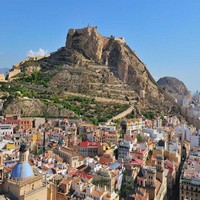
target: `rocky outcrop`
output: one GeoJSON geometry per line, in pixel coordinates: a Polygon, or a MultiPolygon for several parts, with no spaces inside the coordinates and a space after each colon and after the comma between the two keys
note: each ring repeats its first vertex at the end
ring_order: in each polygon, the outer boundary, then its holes
{"type": "MultiPolygon", "coordinates": [[[[51,80],[50,79],[47,90],[51,92],[54,96],[58,94],[61,98],[63,93],[67,92],[74,93],[78,93],[93,97],[107,98],[126,101],[129,101],[131,105],[134,105],[134,109],[140,114],[147,111],[159,112],[169,112],[178,106],[172,100],[164,95],[164,91],[160,89],[144,64],[133,51],[132,51],[123,38],[109,37],[105,37],[98,33],[97,27],[88,27],[81,29],[70,29],[67,35],[66,44],[48,57],[38,60],[37,65],[33,65],[33,63],[25,63],[26,65],[23,69],[32,69],[32,66],[39,66],[44,75],[46,71],[51,80]]],[[[58,108],[52,108],[52,112],[61,115],[57,109],[58,108]]],[[[30,74],[35,69],[29,71],[30,74]]]]}
{"type": "Polygon", "coordinates": [[[22,72],[23,72],[27,75],[31,75],[32,73],[36,71],[40,71],[41,67],[40,69],[40,66],[30,66],[26,68],[24,68],[22,72]]]}
{"type": "Polygon", "coordinates": [[[7,92],[0,91],[0,99],[5,99],[9,97],[9,93],[7,92]]]}
{"type": "Polygon", "coordinates": [[[3,82],[5,81],[5,75],[4,74],[0,74],[0,81],[3,82]]]}
{"type": "Polygon", "coordinates": [[[157,90],[157,85],[155,85],[155,82],[152,77],[149,76],[149,73],[146,67],[133,51],[130,49],[123,38],[109,37],[111,38],[101,36],[97,31],[97,27],[88,27],[83,29],[73,29],[69,30],[67,37],[66,46],[66,50],[70,55],[70,52],[78,51],[83,56],[90,61],[94,61],[96,65],[97,64],[102,65],[109,66],[110,70],[121,80],[126,83],[130,85],[135,89],[139,90],[143,89],[147,89],[147,92],[151,91],[151,89],[155,87],[157,90]]]}
{"type": "Polygon", "coordinates": [[[170,94],[175,97],[178,95],[182,95],[184,96],[188,95],[188,90],[184,83],[176,78],[172,77],[162,77],[164,78],[160,78],[157,83],[158,83],[159,86],[163,89],[170,94]]]}
{"type": "Polygon", "coordinates": [[[20,69],[15,69],[11,70],[8,74],[8,78],[6,78],[10,81],[14,80],[16,77],[21,71],[20,69]]]}
{"type": "Polygon", "coordinates": [[[71,111],[63,108],[59,108],[52,104],[45,104],[41,101],[38,99],[19,98],[17,98],[8,104],[4,110],[4,114],[13,114],[21,116],[35,116],[54,117],[73,117],[75,116],[74,112],[71,111]]]}
{"type": "Polygon", "coordinates": [[[134,91],[135,89],[139,95],[140,90],[145,90],[147,94],[150,93],[153,98],[157,98],[159,95],[158,87],[146,68],[146,67],[143,63],[137,56],[128,46],[123,38],[109,37],[111,38],[101,36],[97,31],[97,27],[89,27],[82,29],[71,29],[68,34],[66,44],[66,51],[71,52],[77,51],[90,60],[87,62],[93,61],[97,64],[101,65],[108,66],[110,71],[118,78],[122,81],[130,86],[134,91]]]}
{"type": "Polygon", "coordinates": [[[4,110],[4,113],[7,114],[14,114],[24,116],[41,116],[43,115],[43,111],[45,106],[40,100],[36,99],[29,99],[17,98],[10,102],[4,110]]]}
{"type": "Polygon", "coordinates": [[[97,28],[95,27],[86,27],[88,28],[80,29],[70,29],[68,33],[66,43],[66,47],[67,49],[76,50],[84,54],[87,58],[92,59],[97,62],[99,62],[101,59],[104,46],[105,46],[109,39],[102,36],[97,32],[97,28]]]}

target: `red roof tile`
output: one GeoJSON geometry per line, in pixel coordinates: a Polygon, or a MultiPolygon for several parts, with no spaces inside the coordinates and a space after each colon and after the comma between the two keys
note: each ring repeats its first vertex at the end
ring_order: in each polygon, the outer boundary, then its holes
{"type": "Polygon", "coordinates": [[[99,145],[99,143],[97,142],[90,142],[87,140],[88,141],[81,142],[80,145],[82,147],[86,147],[90,146],[93,147],[91,146],[95,147],[93,146],[98,147],[99,145]]]}

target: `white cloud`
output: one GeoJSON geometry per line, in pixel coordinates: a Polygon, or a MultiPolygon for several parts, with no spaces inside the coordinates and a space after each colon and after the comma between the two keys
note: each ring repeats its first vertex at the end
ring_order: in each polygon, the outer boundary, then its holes
{"type": "Polygon", "coordinates": [[[29,50],[27,54],[27,57],[31,57],[44,56],[48,55],[47,50],[41,49],[43,48],[39,48],[39,50],[37,51],[29,50]]]}

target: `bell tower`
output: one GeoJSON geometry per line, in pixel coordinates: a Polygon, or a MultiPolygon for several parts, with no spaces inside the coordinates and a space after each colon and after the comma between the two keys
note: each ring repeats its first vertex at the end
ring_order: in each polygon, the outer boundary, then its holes
{"type": "Polygon", "coordinates": [[[29,151],[28,150],[26,146],[26,144],[22,144],[19,150],[20,154],[20,156],[19,154],[20,158],[19,161],[22,162],[28,162],[29,151]]]}
{"type": "Polygon", "coordinates": [[[162,182],[163,181],[163,177],[164,165],[164,157],[161,155],[157,155],[156,158],[156,167],[157,173],[156,174],[156,178],[162,182]]]}
{"type": "Polygon", "coordinates": [[[0,149],[0,183],[3,179],[3,153],[0,149]]]}

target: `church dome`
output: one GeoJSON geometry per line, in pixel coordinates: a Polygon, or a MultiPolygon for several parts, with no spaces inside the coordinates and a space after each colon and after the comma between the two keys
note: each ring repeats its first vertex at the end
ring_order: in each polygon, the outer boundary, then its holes
{"type": "Polygon", "coordinates": [[[19,162],[21,163],[17,163],[14,167],[12,171],[11,178],[15,179],[19,179],[26,178],[30,177],[34,175],[33,172],[33,171],[29,163],[27,162],[21,162],[23,163],[19,162]]]}

